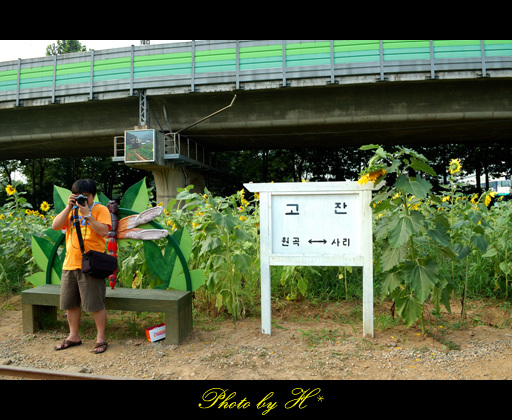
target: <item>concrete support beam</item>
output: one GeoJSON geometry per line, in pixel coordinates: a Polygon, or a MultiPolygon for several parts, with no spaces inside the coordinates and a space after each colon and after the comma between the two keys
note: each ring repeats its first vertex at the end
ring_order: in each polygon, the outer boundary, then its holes
{"type": "Polygon", "coordinates": [[[204,191],[205,183],[203,174],[201,172],[183,166],[181,167],[155,167],[151,169],[155,180],[156,194],[156,203],[163,203],[164,208],[167,206],[171,199],[176,198],[178,188],[184,188],[190,185],[194,185],[193,192],[200,192],[204,191]]]}
{"type": "MultiPolygon", "coordinates": [[[[308,147],[338,148],[343,146],[373,143],[393,143],[397,144],[484,141],[489,138],[498,141],[512,141],[512,78],[488,78],[459,80],[393,82],[351,85],[336,85],[244,91],[237,92],[236,103],[229,109],[186,130],[184,134],[211,151],[308,147]]],[[[0,109],[0,159],[16,159],[36,157],[95,156],[113,155],[113,136],[122,136],[127,127],[133,127],[139,122],[138,98],[128,97],[124,99],[91,101],[80,103],[0,109]]],[[[228,103],[234,97],[226,91],[188,94],[148,95],[155,129],[158,121],[166,131],[172,123],[173,131],[183,130],[228,103]]]]}

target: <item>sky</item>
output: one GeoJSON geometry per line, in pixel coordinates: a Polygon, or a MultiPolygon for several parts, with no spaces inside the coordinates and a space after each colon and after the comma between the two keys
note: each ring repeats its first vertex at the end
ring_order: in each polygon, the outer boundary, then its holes
{"type": "MultiPolygon", "coordinates": [[[[0,62],[16,60],[19,58],[24,59],[42,57],[46,56],[46,47],[51,44],[57,43],[57,40],[0,40],[0,62]]],[[[141,40],[79,40],[81,44],[85,46],[87,50],[91,49],[98,50],[114,48],[128,47],[132,45],[139,47],[141,40]]],[[[186,42],[181,40],[150,40],[150,45],[177,42],[186,42]]]]}

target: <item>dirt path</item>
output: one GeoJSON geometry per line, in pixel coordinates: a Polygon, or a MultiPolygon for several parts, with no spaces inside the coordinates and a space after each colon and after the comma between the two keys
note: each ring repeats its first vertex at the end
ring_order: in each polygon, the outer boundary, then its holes
{"type": "Polygon", "coordinates": [[[362,326],[355,315],[359,306],[355,303],[332,303],[324,305],[312,305],[305,302],[289,302],[273,307],[273,327],[271,336],[261,334],[261,322],[259,316],[249,317],[238,322],[236,326],[229,320],[195,317],[193,331],[180,346],[166,344],[165,340],[153,343],[148,342],[143,335],[144,328],[152,326],[156,319],[145,319],[138,332],[133,332],[133,322],[114,314],[109,317],[109,348],[104,354],[96,355],[91,352],[94,342],[93,326],[85,327],[82,346],[56,352],[52,348],[64,339],[67,331],[65,319],[59,315],[59,324],[53,329],[26,335],[22,331],[21,306],[19,296],[0,303],[0,362],[14,366],[61,370],[140,379],[193,380],[278,380],[453,379],[512,379],[512,333],[509,314],[497,305],[479,305],[470,310],[470,315],[479,321],[470,328],[453,329],[436,326],[430,318],[430,334],[424,337],[417,328],[406,329],[400,324],[387,329],[380,325],[381,315],[389,309],[383,306],[376,309],[375,338],[362,339],[362,326]]]}

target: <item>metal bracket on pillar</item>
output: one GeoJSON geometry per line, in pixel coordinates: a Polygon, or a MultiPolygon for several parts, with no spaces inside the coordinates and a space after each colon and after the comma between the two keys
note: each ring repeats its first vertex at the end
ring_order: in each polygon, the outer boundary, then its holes
{"type": "Polygon", "coordinates": [[[139,125],[140,127],[149,125],[149,117],[147,97],[146,92],[145,90],[141,90],[140,92],[139,90],[139,125]]]}

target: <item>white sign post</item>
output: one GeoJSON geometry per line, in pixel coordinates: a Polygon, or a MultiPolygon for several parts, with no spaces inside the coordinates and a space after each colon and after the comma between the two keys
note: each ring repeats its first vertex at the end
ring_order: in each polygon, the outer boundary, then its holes
{"type": "Polygon", "coordinates": [[[248,183],[243,185],[250,191],[260,193],[260,238],[262,333],[271,335],[271,288],[270,265],[333,266],[363,266],[363,336],[373,337],[373,258],[372,235],[372,211],[370,205],[372,198],[373,182],[362,186],[356,182],[341,182],[299,183],[248,183]]]}

